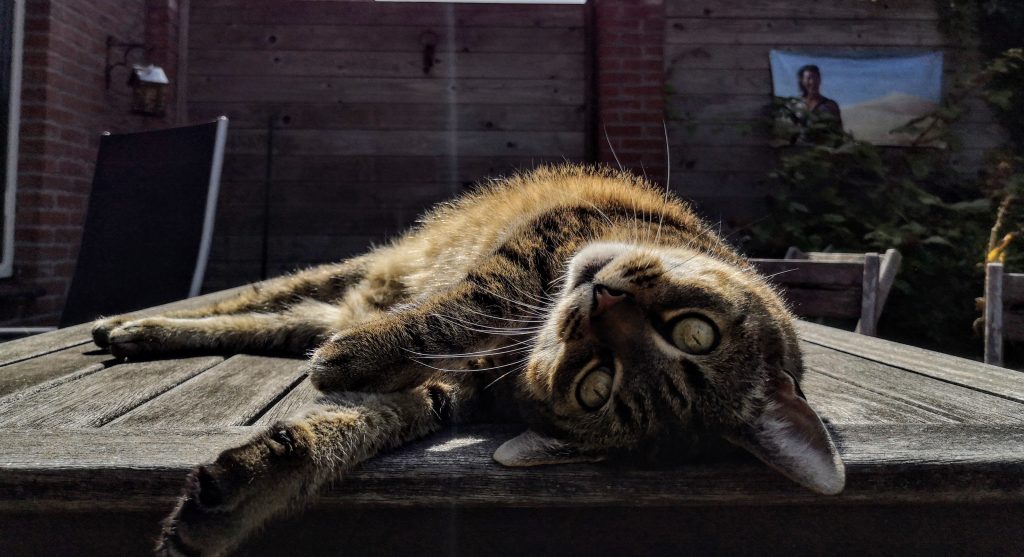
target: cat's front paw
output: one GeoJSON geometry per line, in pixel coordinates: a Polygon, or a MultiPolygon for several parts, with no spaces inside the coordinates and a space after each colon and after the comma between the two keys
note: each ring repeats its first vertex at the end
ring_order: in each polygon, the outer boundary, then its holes
{"type": "Polygon", "coordinates": [[[106,347],[112,355],[119,359],[134,358],[141,358],[171,349],[168,337],[158,325],[149,324],[144,321],[128,321],[117,326],[106,332],[106,347]]]}
{"type": "Polygon", "coordinates": [[[312,384],[321,391],[361,391],[369,384],[372,377],[381,366],[382,360],[381,356],[368,339],[358,333],[338,333],[318,347],[309,360],[308,367],[312,384]]]}
{"type": "Polygon", "coordinates": [[[294,469],[307,453],[311,441],[309,432],[300,428],[280,423],[243,446],[225,451],[211,464],[198,467],[188,474],[184,491],[172,513],[165,520],[155,553],[162,556],[224,555],[238,544],[274,511],[284,507],[286,501],[275,501],[275,494],[293,492],[294,469]]]}
{"type": "Polygon", "coordinates": [[[128,318],[122,317],[113,317],[98,320],[94,322],[91,329],[91,333],[94,343],[99,347],[104,349],[110,347],[110,333],[115,329],[128,321],[128,318]]]}

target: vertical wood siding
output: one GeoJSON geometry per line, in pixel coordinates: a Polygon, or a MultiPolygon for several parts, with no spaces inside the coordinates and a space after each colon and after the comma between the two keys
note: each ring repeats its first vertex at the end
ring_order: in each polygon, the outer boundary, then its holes
{"type": "Polygon", "coordinates": [[[218,220],[206,287],[207,291],[259,278],[264,218],[269,218],[268,274],[273,276],[298,267],[353,256],[405,229],[426,208],[463,190],[478,180],[547,161],[582,160],[585,156],[586,97],[584,8],[580,6],[534,6],[249,0],[215,0],[192,4],[189,43],[189,118],[195,120],[227,114],[231,122],[218,220]],[[263,213],[268,121],[274,125],[270,215],[263,213]],[[436,44],[426,73],[424,43],[436,44]]]}
{"type": "MultiPolygon", "coordinates": [[[[665,45],[667,110],[672,154],[672,182],[674,189],[696,201],[698,208],[713,219],[723,219],[727,224],[757,218],[764,212],[763,198],[767,192],[766,175],[776,158],[773,148],[767,146],[769,131],[766,125],[772,91],[768,54],[771,49],[829,53],[871,53],[890,54],[940,50],[945,52],[946,86],[950,83],[953,69],[971,64],[971,55],[948,43],[939,28],[939,21],[933,0],[889,0],[881,3],[864,0],[821,0],[813,2],[794,2],[787,0],[738,0],[731,2],[666,0],[665,45]]],[[[965,146],[955,157],[955,163],[963,169],[978,167],[982,152],[1000,142],[1000,130],[982,101],[970,99],[970,112],[955,129],[965,146]]]]}

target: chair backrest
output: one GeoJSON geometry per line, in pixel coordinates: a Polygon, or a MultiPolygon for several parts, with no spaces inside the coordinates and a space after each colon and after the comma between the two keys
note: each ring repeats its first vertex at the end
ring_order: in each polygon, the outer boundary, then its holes
{"type": "Polygon", "coordinates": [[[772,282],[779,285],[796,314],[801,317],[854,318],[859,319],[855,331],[870,336],[877,335],[877,324],[899,269],[901,258],[899,251],[891,248],[882,255],[875,253],[852,253],[807,252],[791,247],[783,259],[751,259],[752,263],[772,282]]]}
{"type": "Polygon", "coordinates": [[[1004,363],[1004,339],[1017,341],[1024,340],[1024,287],[1024,273],[1005,273],[1003,263],[989,263],[986,265],[984,318],[985,326],[985,343],[984,362],[1002,367],[1004,363]]]}
{"type": "Polygon", "coordinates": [[[210,123],[155,131],[125,134],[105,134],[101,140],[77,264],[60,323],[61,327],[93,320],[100,316],[117,314],[197,295],[201,287],[211,242],[228,121],[222,117],[210,123]]]}

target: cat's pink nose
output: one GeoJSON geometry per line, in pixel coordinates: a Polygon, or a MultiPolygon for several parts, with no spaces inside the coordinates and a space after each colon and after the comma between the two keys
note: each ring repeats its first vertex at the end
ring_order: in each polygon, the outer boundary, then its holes
{"type": "Polygon", "coordinates": [[[600,315],[610,308],[623,300],[627,297],[627,293],[606,287],[597,283],[593,288],[594,296],[594,301],[592,313],[592,318],[600,315]]]}

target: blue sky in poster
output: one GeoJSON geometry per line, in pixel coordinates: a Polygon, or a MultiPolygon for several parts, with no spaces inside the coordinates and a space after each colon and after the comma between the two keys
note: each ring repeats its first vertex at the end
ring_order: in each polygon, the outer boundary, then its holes
{"type": "Polygon", "coordinates": [[[772,50],[770,56],[774,95],[784,97],[800,97],[796,73],[805,64],[815,64],[820,68],[822,76],[821,92],[825,96],[833,99],[842,107],[881,97],[897,92],[913,95],[938,103],[941,99],[942,66],[943,58],[941,52],[934,52],[893,57],[837,57],[824,55],[802,54],[772,50]]]}

